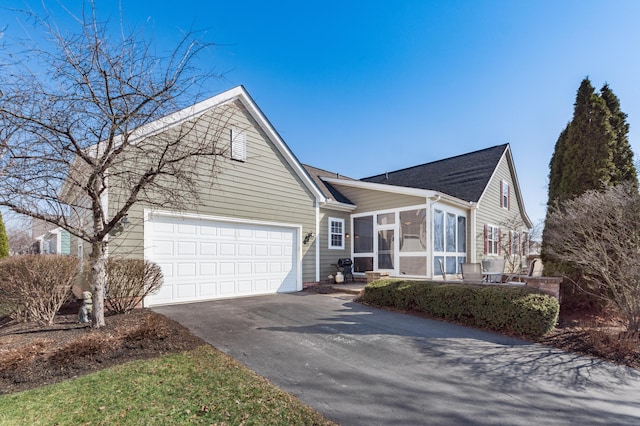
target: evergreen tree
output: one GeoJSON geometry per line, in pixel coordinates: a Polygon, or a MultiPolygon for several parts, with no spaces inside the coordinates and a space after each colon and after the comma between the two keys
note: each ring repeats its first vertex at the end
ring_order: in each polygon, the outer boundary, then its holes
{"type": "Polygon", "coordinates": [[[609,121],[614,134],[613,162],[615,166],[615,170],[611,184],[616,185],[623,182],[631,183],[634,187],[638,188],[638,181],[636,168],[633,161],[634,156],[628,139],[629,125],[626,120],[628,116],[620,110],[620,104],[619,100],[606,83],[601,90],[601,96],[604,100],[611,114],[609,121]]]}
{"type": "Polygon", "coordinates": [[[562,180],[560,180],[556,199],[549,200],[552,202],[575,198],[590,189],[602,189],[609,185],[614,169],[612,153],[615,138],[609,122],[610,115],[605,102],[595,91],[589,80],[584,78],[577,93],[574,114],[568,130],[565,148],[560,166],[562,170],[562,180]]]}
{"type": "Polygon", "coordinates": [[[1,212],[0,213],[0,259],[4,258],[9,256],[9,242],[6,231],[1,212]]]}
{"type": "MultiPolygon", "coordinates": [[[[629,126],[626,121],[627,115],[621,111],[619,100],[606,83],[597,94],[588,78],[585,78],[578,89],[572,119],[558,137],[550,164],[547,218],[565,201],[574,199],[589,190],[600,190],[626,182],[637,188],[638,182],[631,149],[628,139],[629,126]]],[[[546,275],[566,275],[578,278],[580,274],[574,269],[557,261],[549,255],[546,228],[543,232],[542,255],[546,275]]],[[[591,301],[576,292],[572,285],[563,288],[563,301],[575,306],[587,303],[592,305],[591,301]]],[[[573,225],[567,222],[566,226],[573,225]]]]}
{"type": "Polygon", "coordinates": [[[570,125],[569,122],[561,133],[556,143],[552,157],[549,166],[550,170],[549,177],[549,191],[548,198],[550,201],[557,200],[560,194],[560,183],[562,180],[564,154],[566,150],[567,139],[570,125]]]}

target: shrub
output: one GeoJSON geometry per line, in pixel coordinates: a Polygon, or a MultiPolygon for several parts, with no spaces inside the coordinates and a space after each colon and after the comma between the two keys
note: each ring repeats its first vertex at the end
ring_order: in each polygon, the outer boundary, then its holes
{"type": "Polygon", "coordinates": [[[0,264],[0,309],[17,321],[37,321],[47,325],[53,324],[54,317],[63,304],[70,298],[72,288],[78,267],[78,261],[76,257],[55,255],[23,255],[3,259],[0,264]]]}
{"type": "Polygon", "coordinates": [[[108,278],[105,305],[110,312],[118,314],[124,313],[128,313],[136,307],[144,297],[158,290],[162,284],[163,280],[161,269],[158,265],[152,262],[140,259],[127,259],[110,257],[107,262],[107,270],[108,278]]]}
{"type": "Polygon", "coordinates": [[[416,309],[445,320],[456,321],[467,325],[491,329],[497,331],[506,331],[529,337],[539,337],[554,328],[558,316],[559,306],[557,299],[533,289],[522,287],[488,286],[457,284],[439,284],[414,281],[390,280],[380,280],[366,285],[363,297],[364,301],[374,305],[395,307],[401,309],[416,309]]]}

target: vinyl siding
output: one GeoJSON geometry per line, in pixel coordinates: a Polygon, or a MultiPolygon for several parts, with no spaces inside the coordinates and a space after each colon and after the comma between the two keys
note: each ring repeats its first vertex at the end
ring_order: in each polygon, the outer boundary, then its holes
{"type": "Polygon", "coordinates": [[[498,165],[494,174],[478,204],[475,233],[476,237],[476,257],[478,261],[484,258],[491,257],[501,257],[504,255],[496,256],[488,256],[484,254],[484,225],[489,224],[494,225],[499,227],[503,238],[508,237],[508,230],[523,230],[528,229],[521,215],[521,206],[522,200],[518,199],[515,189],[513,176],[506,156],[503,156],[498,165]],[[500,202],[501,196],[501,181],[508,182],[510,189],[510,207],[508,210],[502,207],[500,202]],[[513,227],[518,227],[518,229],[513,229],[513,227]]]}
{"type": "MultiPolygon", "coordinates": [[[[191,206],[185,212],[218,217],[235,218],[279,224],[301,225],[303,234],[310,231],[315,232],[315,198],[276,148],[241,104],[237,102],[229,119],[224,120],[227,130],[217,133],[227,149],[230,139],[228,129],[232,126],[246,132],[247,152],[246,162],[242,162],[231,160],[228,153],[216,159],[217,172],[214,176],[210,162],[197,164],[199,177],[196,183],[200,199],[197,205],[191,206]]],[[[138,202],[129,212],[130,225],[123,234],[111,240],[110,254],[141,258],[144,254],[143,239],[143,209],[150,206],[138,202]]],[[[315,250],[313,244],[302,245],[302,282],[315,281],[315,250]]],[[[113,189],[109,194],[110,216],[114,213],[119,198],[113,189]]],[[[218,119],[213,115],[219,113],[210,111],[213,120],[218,119]]]]}
{"type": "Polygon", "coordinates": [[[389,192],[378,191],[344,186],[339,186],[339,191],[357,205],[357,209],[353,212],[354,214],[381,210],[392,209],[423,204],[425,203],[425,198],[411,195],[396,194],[389,192]]]}
{"type": "Polygon", "coordinates": [[[70,234],[68,231],[64,230],[60,233],[61,243],[61,253],[59,254],[67,255],[71,254],[70,247],[70,234]]]}
{"type": "Polygon", "coordinates": [[[329,231],[329,218],[335,218],[344,219],[345,233],[352,234],[351,229],[351,222],[349,213],[324,209],[320,209],[320,215],[319,238],[315,239],[320,245],[320,280],[326,280],[329,275],[335,275],[337,271],[336,267],[331,265],[337,263],[339,258],[351,258],[351,239],[345,239],[344,249],[329,249],[329,243],[328,239],[329,231]]]}

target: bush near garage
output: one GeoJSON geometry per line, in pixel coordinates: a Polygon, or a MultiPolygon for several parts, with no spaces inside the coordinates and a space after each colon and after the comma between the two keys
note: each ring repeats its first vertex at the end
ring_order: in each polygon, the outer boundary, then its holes
{"type": "Polygon", "coordinates": [[[17,321],[21,322],[36,321],[46,325],[52,325],[55,316],[64,303],[68,301],[72,294],[71,290],[78,271],[78,259],[72,256],[52,255],[22,255],[5,258],[0,263],[0,311],[17,321]]]}
{"type": "Polygon", "coordinates": [[[535,289],[524,287],[498,286],[459,284],[443,284],[427,282],[384,279],[373,282],[364,287],[363,301],[369,304],[407,310],[417,310],[438,318],[467,325],[534,338],[541,336],[553,329],[558,319],[559,307],[558,300],[535,289]]]}
{"type": "Polygon", "coordinates": [[[118,314],[125,314],[130,312],[141,302],[144,297],[159,290],[163,282],[163,275],[160,266],[153,262],[141,259],[129,259],[125,258],[109,257],[107,263],[107,272],[108,276],[107,291],[105,302],[106,307],[111,313],[118,314]]]}

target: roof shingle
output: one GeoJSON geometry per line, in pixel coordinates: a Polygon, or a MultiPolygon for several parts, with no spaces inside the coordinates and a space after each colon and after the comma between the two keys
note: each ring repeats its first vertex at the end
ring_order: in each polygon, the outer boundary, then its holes
{"type": "Polygon", "coordinates": [[[361,181],[437,191],[469,202],[478,202],[502,156],[509,145],[504,144],[445,159],[390,172],[361,179],[361,181]]]}

